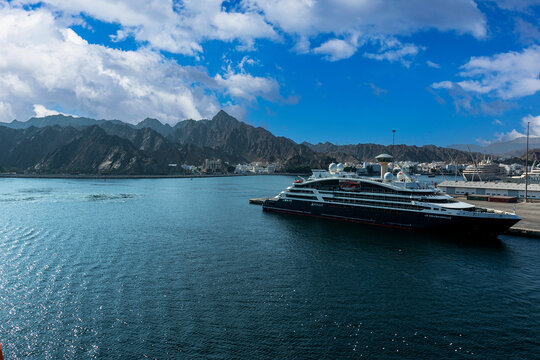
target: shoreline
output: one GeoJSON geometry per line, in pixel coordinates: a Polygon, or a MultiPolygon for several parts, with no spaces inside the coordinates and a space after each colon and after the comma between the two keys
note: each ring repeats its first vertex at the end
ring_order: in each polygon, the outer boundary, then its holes
{"type": "Polygon", "coordinates": [[[27,178],[50,179],[150,179],[173,178],[203,178],[226,177],[237,177],[260,176],[307,176],[306,174],[288,173],[275,173],[273,174],[212,174],[206,175],[200,174],[184,175],[180,174],[160,175],[128,175],[130,174],[121,175],[85,174],[18,174],[0,174],[0,178],[27,178]]]}

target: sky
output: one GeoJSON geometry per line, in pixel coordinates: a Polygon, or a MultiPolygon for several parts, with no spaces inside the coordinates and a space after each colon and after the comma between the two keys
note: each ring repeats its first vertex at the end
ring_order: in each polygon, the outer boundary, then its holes
{"type": "Polygon", "coordinates": [[[289,137],[297,142],[372,143],[391,144],[392,130],[396,129],[396,143],[409,145],[473,143],[478,144],[509,140],[524,135],[529,122],[532,136],[540,136],[540,0],[236,0],[116,0],[0,0],[0,122],[8,122],[59,113],[103,119],[117,119],[135,124],[148,116],[172,124],[185,119],[211,118],[221,109],[253,126],[262,126],[276,135],[289,137]]]}

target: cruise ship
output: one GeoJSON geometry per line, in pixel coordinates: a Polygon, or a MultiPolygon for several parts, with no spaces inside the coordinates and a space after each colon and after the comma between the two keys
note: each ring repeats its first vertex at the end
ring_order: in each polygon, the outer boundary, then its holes
{"type": "Polygon", "coordinates": [[[522,183],[525,182],[525,178],[527,177],[529,183],[534,184],[540,184],[540,164],[535,167],[534,163],[529,172],[527,173],[523,173],[522,175],[518,176],[512,176],[505,179],[504,178],[505,181],[522,183]]]}
{"type": "Polygon", "coordinates": [[[331,164],[328,170],[313,170],[313,175],[308,179],[296,180],[293,184],[273,198],[266,199],[263,203],[263,210],[274,212],[340,220],[388,227],[434,231],[442,234],[453,233],[470,234],[481,237],[493,237],[502,233],[521,219],[514,213],[476,207],[470,204],[456,200],[432,185],[422,184],[400,172],[395,179],[391,172],[386,172],[387,164],[393,158],[389,155],[383,154],[376,157],[381,164],[381,178],[360,177],[355,174],[345,173],[341,164],[331,164]]]}
{"type": "Polygon", "coordinates": [[[467,166],[463,173],[464,177],[469,181],[481,181],[498,180],[503,175],[503,171],[499,165],[495,163],[489,159],[482,161],[476,165],[471,165],[467,166]]]}

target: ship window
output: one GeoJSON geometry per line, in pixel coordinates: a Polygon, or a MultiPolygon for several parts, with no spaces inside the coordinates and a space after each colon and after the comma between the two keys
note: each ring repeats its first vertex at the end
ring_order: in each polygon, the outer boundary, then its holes
{"type": "Polygon", "coordinates": [[[318,198],[314,196],[303,195],[297,194],[299,195],[287,194],[287,198],[305,199],[315,200],[318,198]]]}

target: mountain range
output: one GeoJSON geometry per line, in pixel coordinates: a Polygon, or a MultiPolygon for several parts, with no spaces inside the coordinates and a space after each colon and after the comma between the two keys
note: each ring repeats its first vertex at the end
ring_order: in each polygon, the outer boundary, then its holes
{"type": "Polygon", "coordinates": [[[275,136],[264,128],[252,126],[238,120],[222,110],[210,120],[184,120],[173,126],[148,118],[135,125],[116,120],[98,120],[87,118],[58,115],[0,124],[0,167],[7,171],[23,171],[33,173],[134,174],[169,174],[168,163],[200,165],[206,158],[218,158],[231,164],[260,161],[279,163],[283,171],[295,172],[306,171],[313,167],[324,168],[331,162],[355,162],[369,160],[373,161],[375,156],[384,152],[392,153],[400,160],[427,161],[468,161],[471,155],[467,152],[430,145],[421,147],[404,145],[388,146],[373,144],[346,145],[297,143],[288,138],[275,136]]]}
{"type": "MultiPolygon", "coordinates": [[[[526,137],[522,136],[508,141],[495,142],[484,145],[472,144],[456,144],[450,145],[447,147],[464,151],[469,151],[478,152],[478,153],[495,155],[505,157],[518,157],[525,153],[526,149],[526,137]]],[[[540,148],[540,137],[534,136],[529,136],[529,149],[540,148]]]]}

